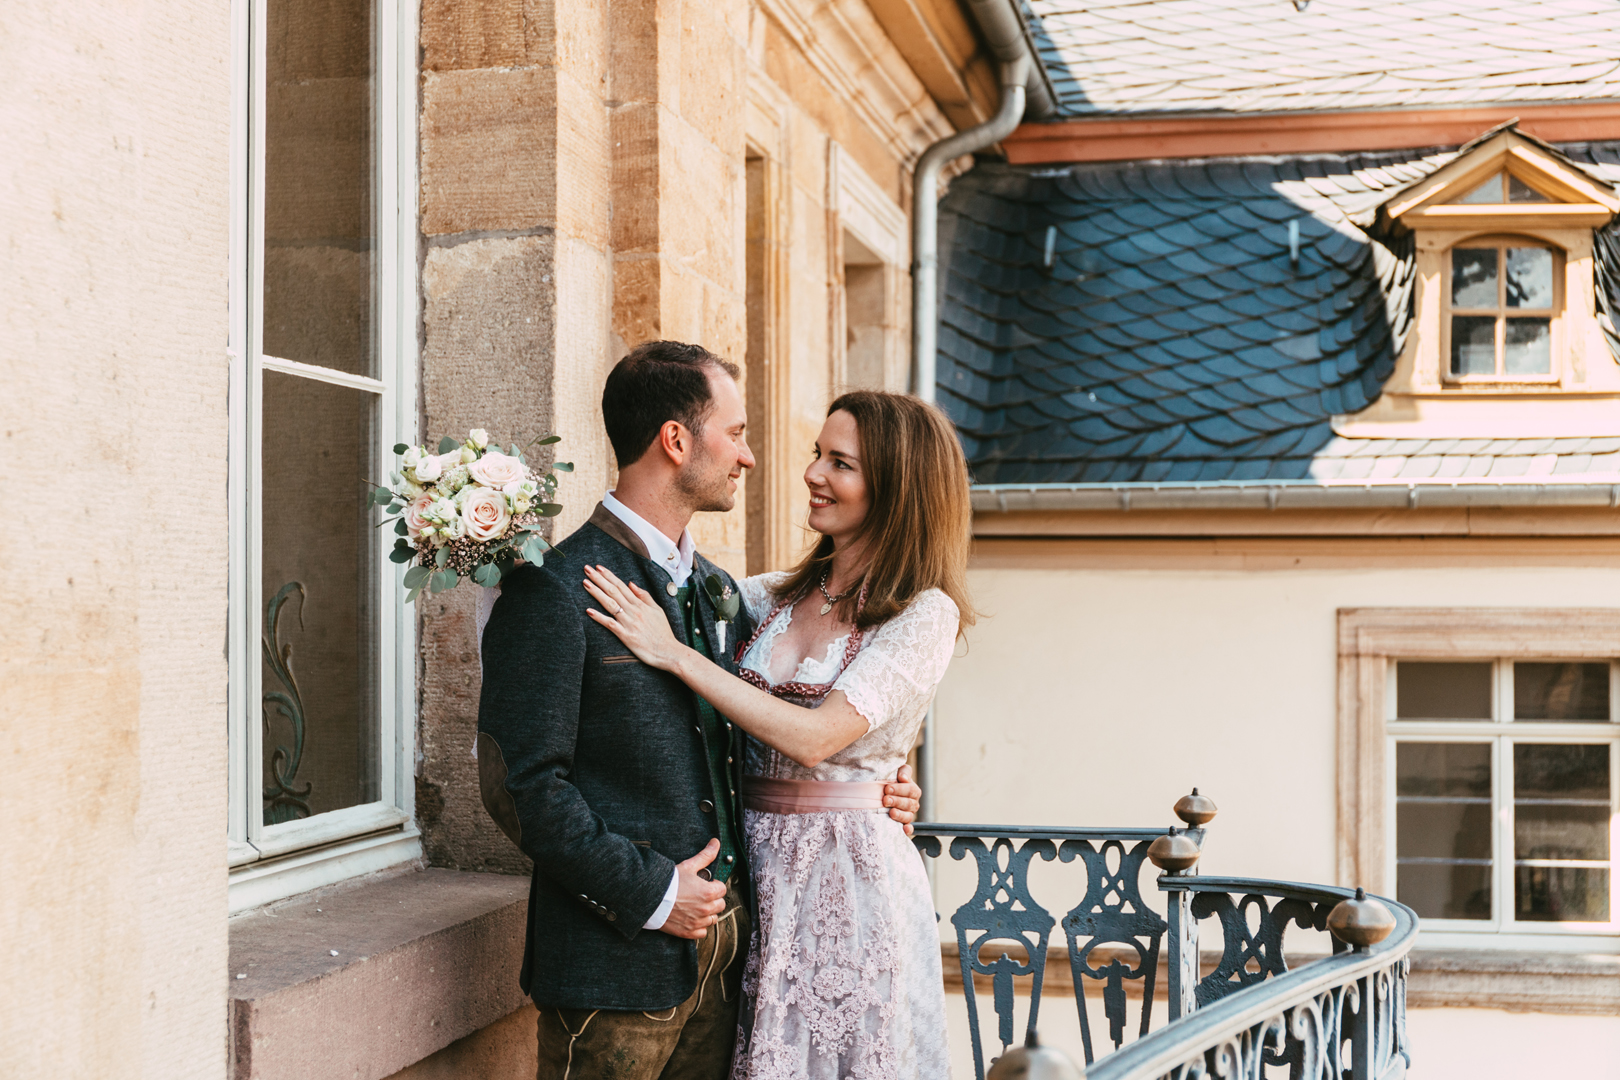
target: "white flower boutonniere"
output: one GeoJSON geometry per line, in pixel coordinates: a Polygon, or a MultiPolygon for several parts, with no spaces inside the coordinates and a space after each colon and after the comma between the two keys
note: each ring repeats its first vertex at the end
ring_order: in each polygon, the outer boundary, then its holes
{"type": "Polygon", "coordinates": [[[718,574],[711,574],[704,580],[704,587],[715,606],[717,619],[716,624],[718,653],[715,659],[721,661],[726,651],[727,632],[730,622],[736,618],[740,608],[740,597],[718,574]]]}

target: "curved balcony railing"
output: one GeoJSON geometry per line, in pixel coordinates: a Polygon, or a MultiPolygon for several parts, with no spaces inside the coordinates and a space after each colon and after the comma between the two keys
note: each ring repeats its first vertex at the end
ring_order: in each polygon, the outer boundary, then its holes
{"type": "Polygon", "coordinates": [[[1213,804],[1203,814],[1183,801],[1176,808],[1190,827],[1180,830],[1003,827],[939,824],[917,825],[915,844],[930,859],[971,861],[977,890],[946,917],[956,932],[956,965],[965,997],[976,1078],[984,1080],[988,1065],[979,998],[985,990],[1003,1054],[1014,1041],[1017,1013],[1024,1012],[1024,1035],[1038,1027],[1049,973],[1066,969],[1072,981],[1088,1080],[1189,1080],[1287,1075],[1292,1080],[1392,1080],[1406,1072],[1405,959],[1417,936],[1417,917],[1407,906],[1379,897],[1382,908],[1358,904],[1356,889],[1195,874],[1213,804]],[[1031,886],[1032,871],[1043,864],[1079,863],[1085,886],[1076,904],[1059,917],[1043,906],[1031,886]],[[1283,946],[1289,926],[1319,933],[1318,955],[1291,968],[1283,946]],[[1097,998],[1114,1052],[1098,1059],[1091,1003],[1097,998]],[[1213,919],[1220,930],[1220,953],[1200,957],[1200,924],[1213,919]],[[1149,904],[1140,881],[1150,860],[1165,871],[1156,876],[1163,905],[1149,904]],[[1375,930],[1341,925],[1368,913],[1387,924],[1375,930]],[[1163,1024],[1153,1027],[1163,978],[1163,1024]],[[1127,998],[1141,999],[1133,1017],[1127,998]]]}

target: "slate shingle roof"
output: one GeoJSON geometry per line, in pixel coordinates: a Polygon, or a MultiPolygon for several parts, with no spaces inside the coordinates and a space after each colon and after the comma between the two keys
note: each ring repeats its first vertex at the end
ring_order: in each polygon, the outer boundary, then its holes
{"type": "Polygon", "coordinates": [[[1471,104],[1620,98],[1620,7],[1612,0],[1315,0],[1301,13],[1287,0],[1022,0],[1037,50],[1056,92],[1059,116],[1169,112],[1239,112],[1453,106],[1471,104]]]}
{"type": "MultiPolygon", "coordinates": [[[[1036,167],[981,162],[955,181],[940,208],[941,282],[938,399],[956,421],[977,483],[1103,483],[1173,481],[1330,479],[1361,468],[1359,456],[1336,450],[1329,417],[1359,410],[1378,397],[1411,325],[1413,268],[1410,239],[1388,247],[1372,241],[1347,218],[1451,160],[1454,151],[1404,152],[1036,167]],[[1290,260],[1289,223],[1299,227],[1299,265],[1290,260]],[[1054,242],[1051,267],[1044,265],[1048,229],[1054,242]]],[[[1562,147],[1598,175],[1620,177],[1620,142],[1562,147]]],[[[1620,265],[1603,265],[1605,307],[1620,308],[1620,265]]],[[[1526,459],[1548,453],[1467,451],[1468,455],[1526,459]]],[[[1465,453],[1454,450],[1391,455],[1424,459],[1465,453]]],[[[1566,475],[1575,464],[1554,464],[1553,475],[1566,475]]],[[[1620,256],[1620,236],[1608,245],[1620,256]]]]}

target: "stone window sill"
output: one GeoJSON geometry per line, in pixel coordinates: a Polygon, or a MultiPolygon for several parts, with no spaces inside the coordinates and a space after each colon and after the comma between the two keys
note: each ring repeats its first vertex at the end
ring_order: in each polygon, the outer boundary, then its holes
{"type": "Polygon", "coordinates": [[[230,924],[229,1027],[232,1080],[295,1076],[302,1080],[381,1080],[515,1011],[526,1002],[516,979],[522,956],[529,881],[524,877],[413,869],[326,889],[234,918],[230,924]]]}
{"type": "Polygon", "coordinates": [[[1417,949],[1411,954],[1407,996],[1409,1008],[1454,1007],[1490,1008],[1518,1012],[1620,1015],[1620,955],[1514,951],[1417,949]]]}

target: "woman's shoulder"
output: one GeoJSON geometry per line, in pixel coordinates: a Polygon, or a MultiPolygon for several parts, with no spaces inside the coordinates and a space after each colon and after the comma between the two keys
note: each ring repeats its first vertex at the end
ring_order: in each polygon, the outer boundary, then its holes
{"type": "Polygon", "coordinates": [[[739,591],[751,617],[756,620],[761,619],[777,603],[776,590],[790,576],[788,572],[774,571],[742,578],[738,583],[739,591]]]}
{"type": "Polygon", "coordinates": [[[778,587],[790,577],[790,571],[770,571],[761,574],[753,575],[744,578],[739,581],[740,587],[756,591],[768,593],[774,593],[778,587]]]}
{"type": "Polygon", "coordinates": [[[922,631],[936,631],[942,635],[948,634],[954,640],[959,627],[960,615],[958,605],[947,593],[937,588],[931,588],[919,593],[899,612],[877,628],[878,634],[910,635],[922,631]]]}

